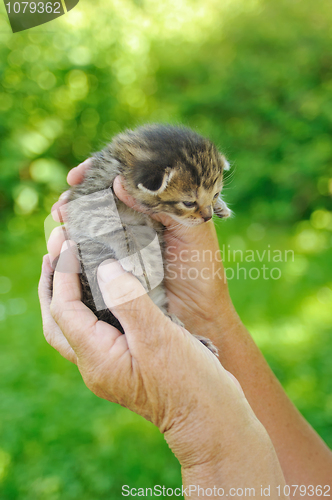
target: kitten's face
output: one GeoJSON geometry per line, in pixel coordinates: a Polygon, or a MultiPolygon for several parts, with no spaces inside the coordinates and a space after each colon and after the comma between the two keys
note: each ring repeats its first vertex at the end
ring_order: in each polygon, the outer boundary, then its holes
{"type": "Polygon", "coordinates": [[[178,222],[186,226],[195,226],[210,220],[214,212],[220,218],[228,217],[231,212],[219,196],[222,188],[223,171],[228,169],[229,165],[224,156],[220,154],[212,142],[202,137],[189,129],[159,125],[152,125],[139,128],[135,131],[129,131],[116,137],[112,144],[112,153],[119,162],[119,169],[125,178],[127,191],[140,203],[155,213],[166,213],[178,222]]]}
{"type": "Polygon", "coordinates": [[[226,204],[221,200],[220,195],[222,188],[222,172],[216,172],[212,179],[201,178],[199,182],[193,178],[190,172],[181,170],[179,171],[172,171],[167,174],[167,179],[164,180],[166,187],[157,193],[151,192],[142,185],[139,185],[137,190],[134,195],[137,200],[155,213],[164,213],[170,216],[176,221],[188,227],[199,225],[210,220],[214,212],[221,218],[228,217],[231,213],[226,204]]]}

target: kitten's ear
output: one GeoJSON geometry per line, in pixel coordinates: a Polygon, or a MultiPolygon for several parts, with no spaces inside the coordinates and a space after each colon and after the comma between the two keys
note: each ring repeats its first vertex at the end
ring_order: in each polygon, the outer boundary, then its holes
{"type": "Polygon", "coordinates": [[[137,187],[144,192],[155,195],[159,194],[165,190],[170,180],[174,174],[175,170],[168,167],[165,170],[161,171],[156,170],[152,172],[149,168],[145,172],[141,172],[139,180],[137,187]]]}
{"type": "Polygon", "coordinates": [[[223,165],[223,170],[227,170],[226,171],[230,170],[230,163],[229,163],[224,155],[220,154],[220,159],[223,165]]]}

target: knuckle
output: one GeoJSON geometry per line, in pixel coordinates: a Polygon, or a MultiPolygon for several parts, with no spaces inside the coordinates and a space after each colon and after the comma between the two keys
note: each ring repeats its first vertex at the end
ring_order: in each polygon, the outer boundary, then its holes
{"type": "Polygon", "coordinates": [[[147,293],[141,283],[131,274],[127,273],[126,275],[123,275],[123,279],[121,281],[121,286],[117,286],[113,288],[109,287],[108,293],[111,302],[114,306],[118,306],[122,304],[130,303],[139,297],[147,293]]]}

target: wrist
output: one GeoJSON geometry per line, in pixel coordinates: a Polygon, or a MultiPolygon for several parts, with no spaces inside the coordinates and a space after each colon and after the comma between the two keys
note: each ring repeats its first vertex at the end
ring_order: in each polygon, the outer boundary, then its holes
{"type": "Polygon", "coordinates": [[[191,423],[186,420],[180,423],[174,424],[169,430],[164,433],[164,437],[168,445],[178,460],[183,471],[199,468],[209,464],[218,464],[222,459],[222,444],[219,439],[215,439],[218,434],[218,427],[222,426],[221,420],[218,425],[217,420],[206,418],[206,422],[197,418],[193,418],[191,423]]]}
{"type": "MultiPolygon", "coordinates": [[[[213,491],[222,489],[227,496],[229,496],[229,492],[240,489],[242,491],[245,487],[247,491],[255,491],[255,496],[262,498],[262,489],[270,488],[271,494],[271,498],[277,499],[277,486],[285,486],[285,480],[273,446],[264,429],[247,441],[240,441],[233,447],[224,451],[223,456],[218,455],[205,462],[198,463],[191,465],[182,466],[181,470],[184,489],[191,492],[189,496],[192,499],[200,498],[202,490],[208,490],[213,491]]],[[[287,497],[283,495],[281,498],[285,500],[287,497]]]]}
{"type": "Polygon", "coordinates": [[[226,376],[227,380],[224,384],[224,391],[222,392],[216,388],[215,399],[216,404],[209,404],[206,400],[202,399],[196,409],[192,409],[186,418],[175,420],[168,430],[164,432],[165,439],[184,470],[220,464],[234,455],[243,455],[244,450],[250,449],[272,448],[270,439],[265,429],[253,413],[248,403],[230,378],[226,376]],[[230,386],[230,391],[226,388],[226,384],[230,386]]]}
{"type": "Polygon", "coordinates": [[[241,320],[232,303],[231,302],[227,304],[224,303],[215,308],[213,316],[206,321],[204,327],[204,335],[210,339],[211,339],[213,343],[219,343],[221,348],[221,343],[224,338],[230,337],[239,332],[246,331],[246,329],[241,320]]]}

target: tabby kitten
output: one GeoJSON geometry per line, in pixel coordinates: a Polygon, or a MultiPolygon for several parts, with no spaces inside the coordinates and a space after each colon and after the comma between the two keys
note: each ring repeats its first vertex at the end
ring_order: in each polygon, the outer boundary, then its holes
{"type": "MultiPolygon", "coordinates": [[[[68,216],[67,229],[70,238],[78,244],[81,267],[82,301],[100,318],[124,332],[119,322],[106,307],[98,287],[96,272],[99,264],[107,259],[118,259],[125,270],[133,273],[140,281],[156,305],[176,323],[183,325],[175,316],[168,313],[166,292],[163,283],[163,226],[148,215],[137,212],[123,204],[115,195],[112,187],[114,179],[118,174],[122,175],[125,188],[137,201],[151,213],[165,213],[184,226],[192,227],[210,220],[214,212],[220,218],[229,217],[230,211],[219,195],[222,188],[223,172],[230,167],[224,156],[220,154],[213,143],[187,128],[154,124],[140,127],[134,131],[128,130],[116,136],[104,150],[95,154],[83,182],[72,188],[67,210],[68,216]]],[[[216,350],[210,341],[201,337],[201,341],[216,354],[216,350]]]]}

